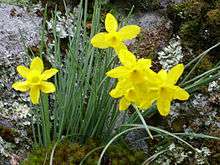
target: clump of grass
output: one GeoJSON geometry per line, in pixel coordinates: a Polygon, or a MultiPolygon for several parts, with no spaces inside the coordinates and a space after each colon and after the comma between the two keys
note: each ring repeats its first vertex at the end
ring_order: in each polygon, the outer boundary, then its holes
{"type": "MultiPolygon", "coordinates": [[[[87,15],[87,7],[88,2],[87,0],[81,1],[78,12],[76,15],[77,19],[74,25],[73,33],[72,37],[69,38],[68,45],[65,52],[61,51],[60,46],[61,42],[59,34],[56,30],[56,13],[53,17],[53,25],[54,52],[47,52],[47,45],[45,41],[45,35],[44,30],[42,30],[41,41],[39,52],[43,59],[50,58],[54,59],[52,66],[59,69],[59,73],[54,79],[57,89],[55,96],[55,101],[51,102],[48,101],[48,95],[41,95],[41,105],[37,109],[35,114],[38,119],[35,136],[36,143],[46,146],[50,144],[52,140],[59,140],[62,136],[69,137],[76,142],[85,142],[87,138],[93,138],[97,137],[104,140],[103,142],[111,137],[115,126],[116,120],[119,114],[116,108],[116,101],[109,97],[108,93],[112,86],[111,79],[106,79],[105,74],[110,68],[116,64],[115,57],[112,50],[105,50],[101,51],[94,49],[90,43],[90,39],[101,27],[100,25],[101,9],[99,1],[95,1],[91,30],[86,29],[87,15]],[[54,116],[54,120],[50,120],[50,116],[54,116]]],[[[43,29],[45,29],[46,21],[43,24],[43,29]]],[[[47,12],[45,9],[45,18],[47,12]]]]}

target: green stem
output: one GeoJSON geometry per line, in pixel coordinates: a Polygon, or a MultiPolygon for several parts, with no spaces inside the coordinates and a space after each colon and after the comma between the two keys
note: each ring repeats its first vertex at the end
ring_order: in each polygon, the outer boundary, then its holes
{"type": "Polygon", "coordinates": [[[185,85],[193,82],[201,78],[206,77],[212,74],[214,73],[212,72],[218,71],[220,68],[220,66],[217,67],[203,73],[202,74],[195,77],[190,80],[185,82],[186,83],[180,84],[178,85],[182,86],[186,86],[185,85]]]}
{"type": "Polygon", "coordinates": [[[143,124],[146,129],[147,132],[151,139],[153,139],[153,137],[149,129],[147,124],[146,124],[145,120],[140,112],[141,111],[137,108],[139,107],[137,107],[133,105],[133,106],[135,109],[143,124]]]}
{"type": "Polygon", "coordinates": [[[194,59],[188,63],[185,67],[186,68],[187,68],[192,64],[195,62],[196,62],[196,63],[185,77],[181,82],[181,84],[185,83],[185,81],[189,79],[190,75],[194,72],[196,68],[199,64],[204,58],[207,54],[208,52],[217,47],[220,45],[220,42],[218,42],[218,43],[207,50],[205,51],[194,59]]]}
{"type": "Polygon", "coordinates": [[[49,145],[51,141],[50,134],[50,126],[51,122],[50,124],[49,114],[48,101],[48,97],[46,96],[42,96],[42,94],[40,98],[41,100],[41,113],[42,125],[43,133],[44,141],[44,145],[47,146],[49,145]]]}
{"type": "Polygon", "coordinates": [[[137,127],[132,127],[134,128],[130,128],[119,133],[112,138],[105,147],[102,152],[99,158],[97,165],[101,165],[101,162],[102,158],[104,155],[109,146],[119,137],[128,132],[136,129],[140,129],[137,127]]]}
{"type": "Polygon", "coordinates": [[[213,46],[202,53],[192,60],[186,65],[185,64],[185,68],[187,68],[196,61],[201,58],[203,57],[201,56],[203,56],[213,49],[219,46],[220,44],[220,42],[219,42],[213,46]]]}

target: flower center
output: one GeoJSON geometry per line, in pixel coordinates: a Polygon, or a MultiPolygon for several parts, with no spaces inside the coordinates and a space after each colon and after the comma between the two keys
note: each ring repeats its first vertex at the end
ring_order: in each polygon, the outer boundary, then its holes
{"type": "Polygon", "coordinates": [[[109,36],[109,41],[112,46],[117,46],[120,40],[118,35],[116,34],[118,33],[112,33],[114,34],[110,33],[109,36]]]}
{"type": "Polygon", "coordinates": [[[34,76],[33,78],[32,76],[31,82],[34,83],[39,83],[40,82],[40,78],[38,76],[34,76]]]}
{"type": "Polygon", "coordinates": [[[127,91],[126,98],[127,99],[130,101],[134,101],[136,96],[136,94],[134,90],[135,89],[130,89],[127,91]]]}
{"type": "Polygon", "coordinates": [[[131,71],[133,72],[131,72],[129,77],[132,82],[136,83],[140,83],[144,81],[144,76],[139,70],[135,69],[133,70],[131,71]]]}
{"type": "Polygon", "coordinates": [[[41,75],[39,71],[31,71],[27,78],[28,82],[32,85],[39,85],[41,82],[41,75]]]}
{"type": "Polygon", "coordinates": [[[113,43],[116,43],[117,41],[117,37],[115,36],[114,35],[111,39],[112,44],[113,43]]]}
{"type": "Polygon", "coordinates": [[[165,87],[163,85],[160,89],[161,92],[165,92],[165,87]]]}

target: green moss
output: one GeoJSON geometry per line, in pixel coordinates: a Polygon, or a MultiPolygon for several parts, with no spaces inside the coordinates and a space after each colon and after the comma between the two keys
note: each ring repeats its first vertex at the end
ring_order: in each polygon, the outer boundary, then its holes
{"type": "Polygon", "coordinates": [[[194,19],[201,19],[201,18],[206,11],[210,8],[210,5],[204,1],[202,0],[189,0],[189,1],[182,3],[168,6],[167,12],[170,18],[171,17],[173,19],[178,19],[178,21],[186,21],[194,19]]]}
{"type": "MultiPolygon", "coordinates": [[[[64,164],[75,165],[80,163],[80,162],[88,152],[97,147],[99,143],[96,141],[92,140],[88,140],[85,145],[82,145],[78,143],[72,143],[68,141],[64,141],[56,147],[56,149],[54,155],[53,164],[56,165],[60,165],[64,164]]],[[[116,144],[118,145],[112,145],[107,151],[107,153],[105,157],[104,164],[108,164],[108,162],[112,162],[112,164],[119,165],[126,165],[141,164],[144,160],[144,153],[141,151],[133,151],[128,149],[125,145],[121,144],[116,144]]],[[[47,165],[49,163],[50,156],[53,146],[50,146],[46,148],[35,148],[21,164],[24,165],[29,165],[31,164],[36,165],[43,164],[45,161],[47,165]]],[[[87,165],[96,165],[100,155],[100,151],[94,153],[89,157],[88,158],[85,163],[87,165]]]]}
{"type": "MultiPolygon", "coordinates": [[[[195,71],[193,72],[191,76],[194,77],[199,75],[207,71],[212,69],[214,67],[216,59],[215,57],[211,56],[211,54],[210,54],[206,56],[205,56],[201,62],[197,67],[195,71]]],[[[207,86],[201,86],[200,91],[204,91],[205,90],[207,94],[206,88],[207,90],[207,86]]],[[[181,119],[177,121],[177,125],[179,121],[180,123],[181,121],[181,119]]],[[[202,51],[198,52],[195,54],[200,54],[201,52],[202,51]]],[[[172,128],[174,127],[176,126],[172,126],[172,128]]]]}
{"type": "Polygon", "coordinates": [[[15,129],[6,127],[0,125],[0,135],[5,141],[14,143],[14,138],[18,136],[18,134],[15,129]]]}
{"type": "Polygon", "coordinates": [[[204,72],[208,70],[210,70],[214,67],[213,64],[214,66],[212,59],[211,60],[210,56],[205,56],[205,57],[202,61],[200,65],[199,65],[197,69],[197,73],[199,73],[200,71],[200,73],[204,72]]]}
{"type": "Polygon", "coordinates": [[[188,21],[183,23],[180,27],[179,34],[182,40],[184,45],[190,47],[195,47],[195,45],[197,45],[200,40],[199,37],[200,39],[200,23],[198,21],[194,20],[192,21],[188,21]],[[191,39],[191,42],[188,42],[189,39],[191,39]]]}
{"type": "Polygon", "coordinates": [[[213,25],[219,26],[220,24],[220,9],[214,9],[207,12],[207,14],[209,23],[213,25]]]}
{"type": "Polygon", "coordinates": [[[133,6],[133,4],[136,8],[140,8],[146,10],[155,10],[160,8],[160,0],[134,0],[136,1],[132,0],[130,0],[128,1],[131,6],[133,6]]]}
{"type": "Polygon", "coordinates": [[[200,49],[204,50],[208,48],[220,40],[220,18],[219,14],[220,6],[220,1],[218,0],[189,0],[182,3],[175,5],[170,5],[167,10],[168,16],[173,22],[174,26],[174,33],[176,33],[180,35],[182,40],[183,40],[184,45],[191,48],[195,50],[199,50],[200,49]]]}
{"type": "Polygon", "coordinates": [[[207,24],[210,34],[210,38],[209,42],[213,42],[216,43],[220,41],[220,4],[219,7],[209,11],[208,13],[207,11],[207,23],[208,25],[207,24]]]}

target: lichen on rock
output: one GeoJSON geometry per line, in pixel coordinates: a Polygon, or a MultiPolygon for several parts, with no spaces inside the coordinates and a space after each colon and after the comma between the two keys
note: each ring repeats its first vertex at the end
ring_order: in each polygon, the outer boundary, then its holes
{"type": "Polygon", "coordinates": [[[182,58],[183,58],[183,54],[182,50],[181,41],[179,37],[180,36],[175,36],[177,37],[172,38],[169,42],[168,46],[164,47],[158,54],[159,63],[162,65],[163,69],[168,70],[172,68],[174,66],[181,62],[182,58]]]}
{"type": "Polygon", "coordinates": [[[128,42],[127,41],[128,48],[136,54],[141,58],[143,57],[154,58],[157,51],[165,46],[171,36],[172,27],[171,26],[171,21],[161,14],[157,12],[149,12],[147,13],[137,14],[133,16],[129,23],[130,24],[138,24],[142,29],[140,35],[135,39],[128,42]]]}
{"type": "Polygon", "coordinates": [[[57,13],[56,11],[56,21],[52,19],[51,20],[47,22],[49,32],[53,32],[54,24],[56,27],[56,32],[59,36],[60,38],[64,38],[73,37],[74,34],[73,34],[75,26],[76,21],[77,23],[77,18],[76,16],[79,11],[78,12],[77,8],[74,8],[74,12],[70,13],[71,12],[66,12],[65,15],[62,15],[62,13],[58,11],[57,13]]]}
{"type": "MultiPolygon", "coordinates": [[[[20,79],[15,68],[19,65],[27,65],[29,62],[29,58],[26,52],[26,47],[31,46],[37,46],[40,40],[40,36],[39,32],[41,27],[42,19],[32,12],[28,12],[28,8],[22,8],[17,6],[4,4],[0,4],[0,69],[1,67],[0,73],[1,81],[0,91],[1,95],[0,100],[0,125],[2,129],[1,135],[0,135],[3,140],[2,144],[5,149],[10,156],[6,158],[2,158],[0,161],[0,164],[9,162],[11,156],[15,154],[21,157],[23,156],[25,151],[29,149],[32,142],[29,131],[32,118],[30,111],[29,97],[25,94],[22,94],[16,91],[12,90],[11,86],[16,80],[20,79]],[[13,135],[9,137],[4,134],[7,132],[13,135]],[[9,146],[6,144],[10,144],[9,146]]],[[[1,155],[1,156],[5,157],[5,154],[1,155]]]]}

